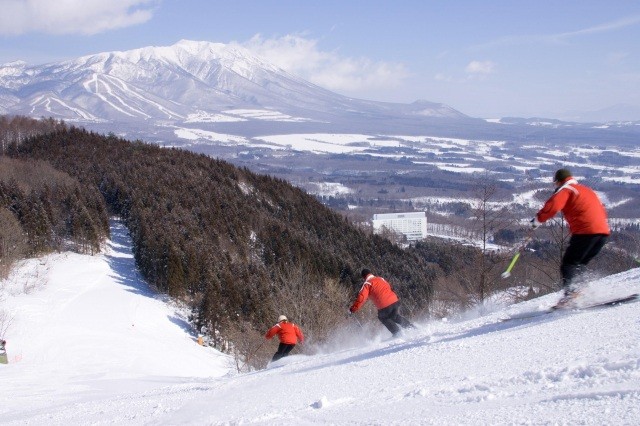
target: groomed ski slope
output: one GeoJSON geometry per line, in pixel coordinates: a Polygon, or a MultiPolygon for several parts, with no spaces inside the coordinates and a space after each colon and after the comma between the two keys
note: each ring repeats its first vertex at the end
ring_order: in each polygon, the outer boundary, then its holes
{"type": "MultiPolygon", "coordinates": [[[[335,342],[320,349],[309,341],[307,351],[315,356],[293,355],[263,371],[238,374],[230,358],[195,342],[180,311],[149,290],[135,271],[130,242],[122,225],[114,221],[112,239],[105,253],[92,257],[66,253],[26,262],[11,278],[0,283],[0,310],[11,314],[12,322],[5,335],[10,364],[0,366],[0,424],[66,425],[103,424],[133,425],[234,424],[294,425],[423,424],[450,425],[508,424],[543,424],[630,425],[640,423],[640,302],[608,308],[557,313],[529,319],[500,322],[509,314],[548,307],[558,299],[557,294],[509,307],[494,307],[494,312],[441,321],[416,321],[422,328],[401,340],[385,341],[387,334],[380,325],[380,336],[365,341],[356,328],[335,330],[335,342]],[[20,293],[25,285],[34,287],[26,294],[20,293]]],[[[640,268],[591,282],[589,298],[596,299],[640,291],[640,268]]]]}

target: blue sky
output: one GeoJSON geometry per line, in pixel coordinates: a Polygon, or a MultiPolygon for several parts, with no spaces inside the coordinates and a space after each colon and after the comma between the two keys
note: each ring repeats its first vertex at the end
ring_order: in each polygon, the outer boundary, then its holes
{"type": "Polygon", "coordinates": [[[620,104],[628,104],[640,109],[640,0],[561,0],[484,0],[321,0],[225,0],[0,0],[0,64],[20,59],[32,64],[60,61],[98,52],[171,45],[182,39],[241,44],[295,74],[335,92],[364,99],[408,103],[420,99],[447,104],[466,114],[478,117],[523,116],[565,117],[576,111],[593,111],[620,104]]]}

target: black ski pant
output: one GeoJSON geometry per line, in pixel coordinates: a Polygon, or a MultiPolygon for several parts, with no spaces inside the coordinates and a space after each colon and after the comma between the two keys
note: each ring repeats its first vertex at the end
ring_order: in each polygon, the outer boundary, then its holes
{"type": "Polygon", "coordinates": [[[400,330],[399,325],[403,328],[414,328],[416,327],[399,313],[400,302],[398,301],[382,309],[378,310],[378,318],[385,326],[394,336],[398,334],[400,330]]]}
{"type": "Polygon", "coordinates": [[[587,235],[572,235],[568,246],[563,256],[560,269],[562,277],[562,283],[564,290],[568,289],[575,276],[580,273],[582,268],[588,264],[600,251],[606,243],[608,236],[603,234],[589,234],[587,235]]]}
{"type": "Polygon", "coordinates": [[[295,344],[290,344],[280,343],[278,347],[277,352],[273,355],[272,360],[272,362],[280,359],[287,356],[291,350],[295,347],[295,344]]]}

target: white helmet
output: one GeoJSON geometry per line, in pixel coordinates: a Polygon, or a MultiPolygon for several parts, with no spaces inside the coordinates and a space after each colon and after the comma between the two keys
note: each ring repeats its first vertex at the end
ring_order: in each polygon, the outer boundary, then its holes
{"type": "Polygon", "coordinates": [[[278,318],[278,322],[287,321],[288,321],[287,317],[284,315],[280,315],[278,318]]]}

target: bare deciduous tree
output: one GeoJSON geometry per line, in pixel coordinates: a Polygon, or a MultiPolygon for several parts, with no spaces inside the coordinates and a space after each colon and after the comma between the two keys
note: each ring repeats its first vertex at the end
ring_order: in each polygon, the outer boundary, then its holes
{"type": "Polygon", "coordinates": [[[13,318],[14,317],[4,310],[0,309],[0,338],[3,338],[6,334],[11,325],[13,318]]]}
{"type": "Polygon", "coordinates": [[[501,259],[497,254],[495,249],[490,248],[490,243],[496,231],[512,226],[513,221],[504,205],[496,203],[497,187],[495,183],[486,176],[476,182],[474,193],[475,197],[472,203],[473,228],[481,249],[475,261],[477,266],[474,277],[470,277],[469,289],[478,303],[482,304],[487,297],[496,289],[500,274],[497,267],[501,263],[501,259]]]}

